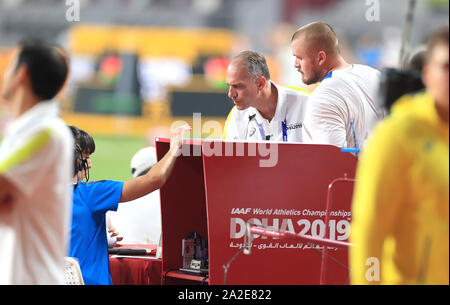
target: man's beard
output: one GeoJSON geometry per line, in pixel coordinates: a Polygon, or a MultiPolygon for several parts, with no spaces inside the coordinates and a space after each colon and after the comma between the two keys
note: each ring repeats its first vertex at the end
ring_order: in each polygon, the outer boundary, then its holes
{"type": "Polygon", "coordinates": [[[324,78],[320,75],[322,74],[318,71],[314,71],[314,72],[311,77],[307,78],[306,79],[304,74],[302,74],[302,82],[307,85],[311,85],[321,81],[324,78]]]}

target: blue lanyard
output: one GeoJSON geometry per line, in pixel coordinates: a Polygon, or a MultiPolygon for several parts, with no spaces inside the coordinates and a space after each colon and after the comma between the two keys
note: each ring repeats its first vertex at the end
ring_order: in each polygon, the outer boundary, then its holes
{"type": "Polygon", "coordinates": [[[353,121],[351,121],[350,124],[352,131],[355,143],[355,148],[358,149],[359,149],[358,141],[356,136],[356,132],[355,130],[353,121]]]}
{"type": "Polygon", "coordinates": [[[260,133],[263,140],[266,140],[266,138],[264,130],[262,126],[263,125],[257,122],[257,124],[259,128],[260,133]]]}
{"type": "Polygon", "coordinates": [[[287,142],[287,124],[286,119],[282,122],[282,126],[283,140],[285,142],[287,142]]]}
{"type": "MultiPolygon", "coordinates": [[[[283,142],[287,142],[287,123],[286,118],[283,122],[282,120],[282,126],[283,142]]],[[[256,123],[258,126],[261,137],[264,140],[270,140],[268,139],[267,139],[263,128],[261,124],[257,122],[256,123]]],[[[255,116],[250,116],[249,118],[249,122],[250,121],[256,118],[255,117],[255,116]]]]}
{"type": "MultiPolygon", "coordinates": [[[[341,148],[341,152],[346,152],[355,153],[356,157],[358,157],[358,152],[359,154],[360,150],[358,142],[356,135],[356,132],[354,127],[354,123],[355,122],[351,121],[350,122],[351,131],[352,131],[355,143],[355,148],[341,148]]],[[[348,137],[348,132],[347,135],[348,137]]]]}
{"type": "MultiPolygon", "coordinates": [[[[287,125],[286,118],[282,123],[282,130],[283,138],[283,142],[287,142],[287,125]]],[[[257,123],[261,136],[263,140],[267,140],[265,134],[264,130],[261,123],[257,123]]]]}

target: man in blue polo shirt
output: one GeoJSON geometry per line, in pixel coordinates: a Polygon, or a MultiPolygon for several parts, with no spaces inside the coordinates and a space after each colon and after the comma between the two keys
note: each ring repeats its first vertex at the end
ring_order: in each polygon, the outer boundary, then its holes
{"type": "Polygon", "coordinates": [[[106,211],[117,211],[119,202],[124,202],[134,200],[162,187],[167,180],[173,168],[177,157],[180,153],[183,139],[183,133],[189,128],[182,126],[171,137],[170,150],[146,175],[124,182],[108,180],[89,182],[83,182],[91,165],[89,157],[95,151],[95,144],[91,136],[82,130],[72,127],[76,145],[74,153],[74,168],[75,166],[73,193],[73,205],[70,248],[68,256],[77,258],[79,262],[85,284],[92,285],[111,285],[112,281],[110,276],[106,230],[106,211]]]}

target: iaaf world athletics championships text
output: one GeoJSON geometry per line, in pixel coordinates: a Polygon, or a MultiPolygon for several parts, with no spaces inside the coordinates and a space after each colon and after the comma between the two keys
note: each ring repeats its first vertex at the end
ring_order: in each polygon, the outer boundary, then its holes
{"type": "MultiPolygon", "coordinates": [[[[326,216],[326,210],[315,210],[305,209],[301,210],[289,209],[275,209],[271,208],[267,209],[255,208],[231,208],[231,214],[248,215],[249,213],[255,215],[274,215],[297,216],[315,216],[322,217],[326,216]]],[[[336,211],[330,211],[329,216],[334,217],[351,217],[351,211],[340,210],[336,211]]]]}

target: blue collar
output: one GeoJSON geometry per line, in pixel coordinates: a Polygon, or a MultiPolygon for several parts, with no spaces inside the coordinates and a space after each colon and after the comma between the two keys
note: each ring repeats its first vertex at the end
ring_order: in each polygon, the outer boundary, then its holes
{"type": "Polygon", "coordinates": [[[329,71],[331,72],[328,72],[324,78],[325,79],[333,77],[332,76],[332,72],[334,71],[329,71]]]}

